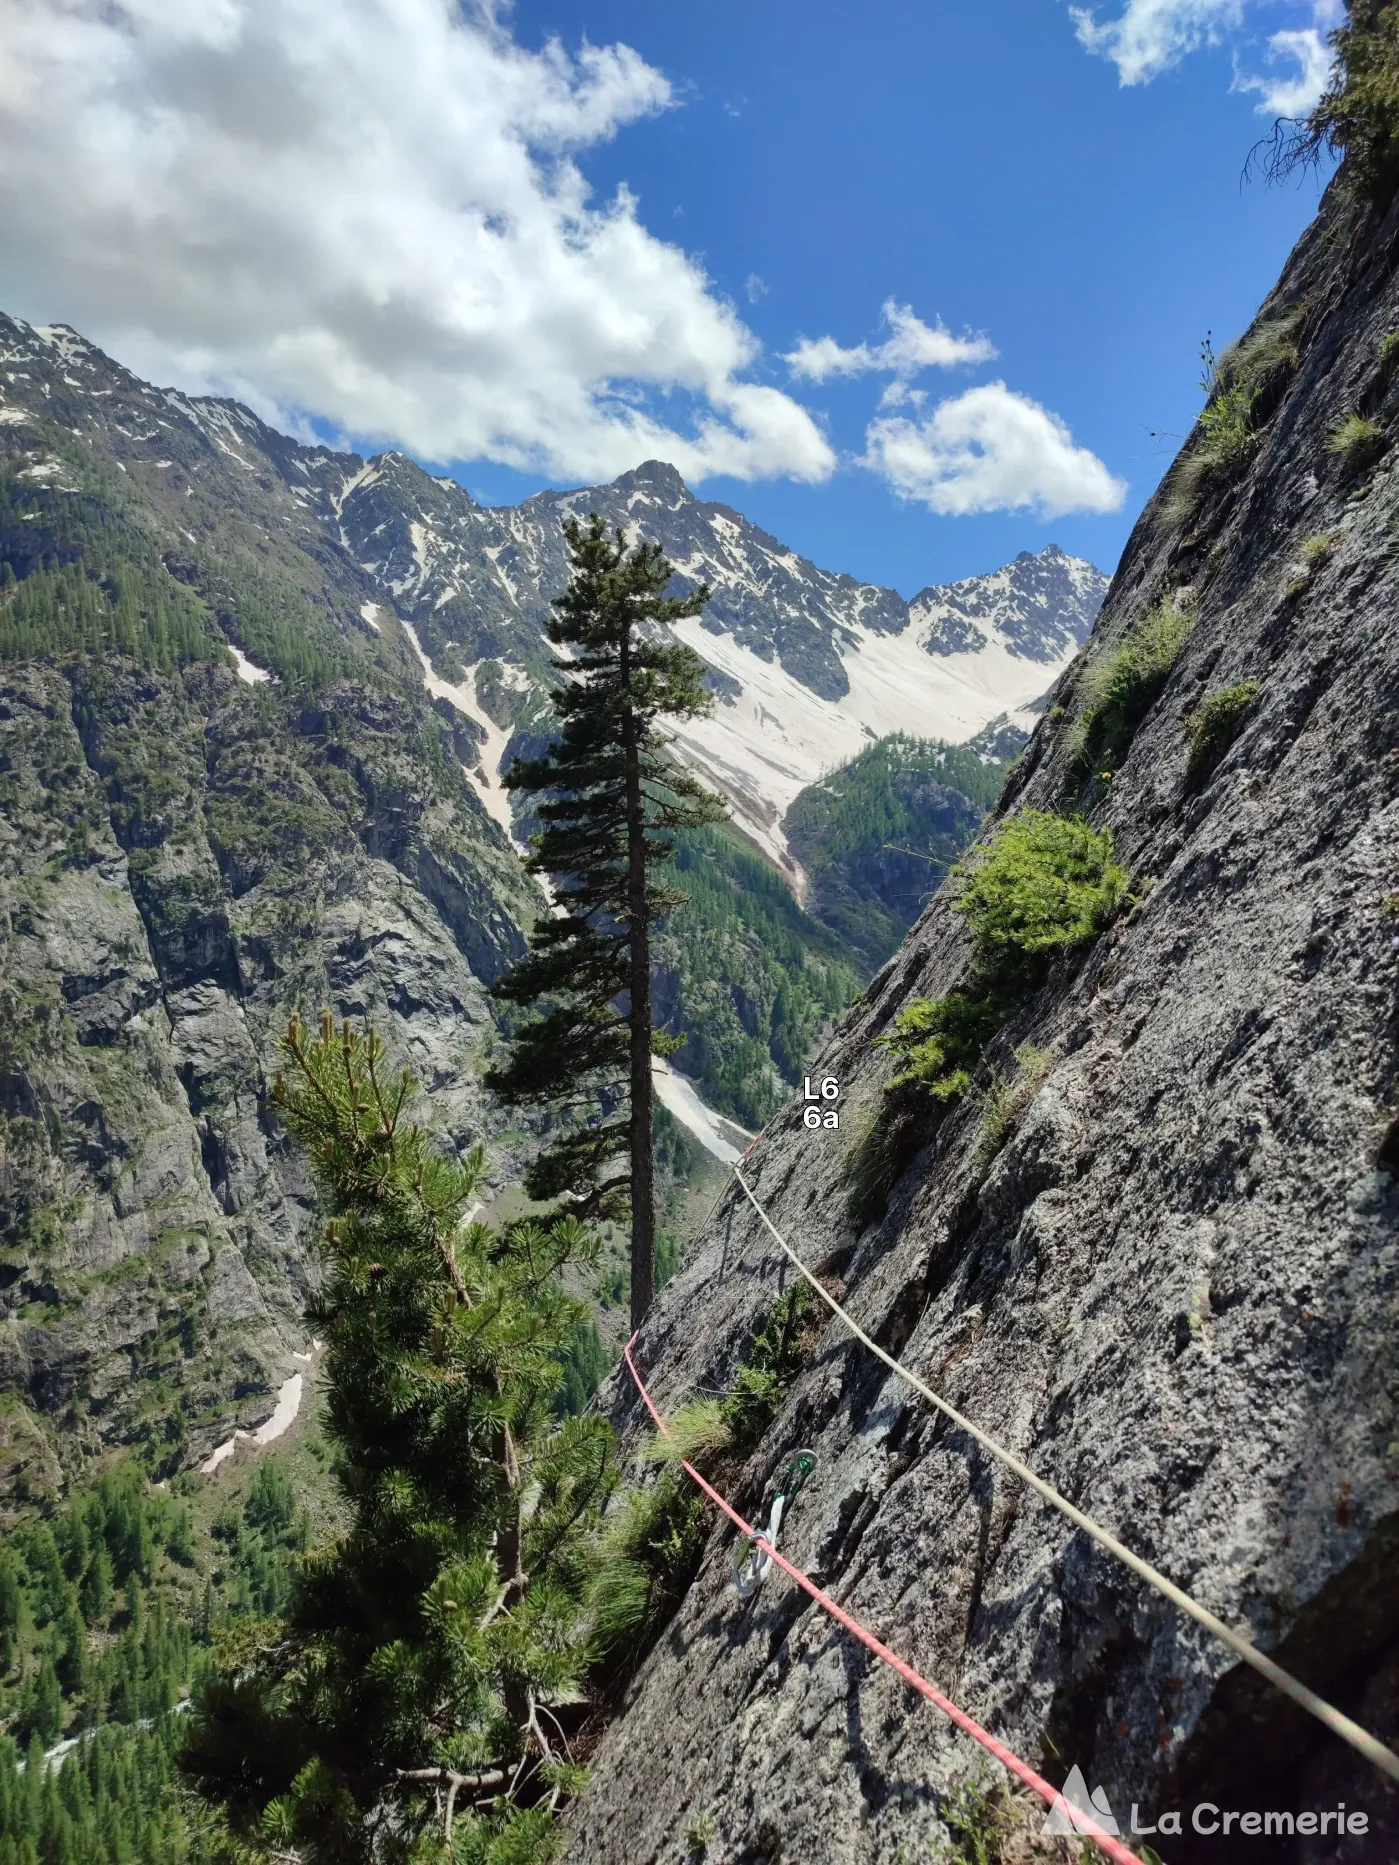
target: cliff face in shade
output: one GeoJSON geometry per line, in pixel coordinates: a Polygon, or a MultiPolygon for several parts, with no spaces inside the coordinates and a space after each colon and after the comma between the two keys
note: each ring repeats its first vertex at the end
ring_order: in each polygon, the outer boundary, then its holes
{"type": "MultiPolygon", "coordinates": [[[[1273,386],[1253,457],[1189,498],[1178,469],[1138,523],[1085,656],[1061,683],[998,807],[1080,808],[1112,832],[1138,901],[1079,961],[1064,966],[993,1043],[986,1069],[1010,1075],[1016,1045],[1051,1049],[1051,1070],[1005,1146],[987,1162],[975,1100],[957,1106],[901,1176],[883,1220],[857,1233],[841,1185],[850,1128],[876,1109],[891,1064],[873,1044],[908,998],[954,989],[968,964],[968,931],[940,894],[812,1068],[840,1078],[844,1131],[808,1133],[795,1103],[771,1123],[751,1162],[752,1183],[775,1221],[877,1338],[1072,1499],[1394,1747],[1399,1741],[1399,1018],[1399,444],[1368,466],[1328,446],[1341,418],[1360,409],[1399,443],[1399,381],[1379,347],[1399,322],[1399,213],[1355,215],[1331,192],[1258,320],[1290,319],[1298,366],[1273,386]],[[1199,620],[1110,785],[1081,788],[1070,739],[1089,664],[1124,639],[1165,591],[1194,590],[1199,620]],[[1239,736],[1203,780],[1187,775],[1189,721],[1207,695],[1248,680],[1260,684],[1239,736]]],[[[732,1497],[752,1515],[779,1460],[799,1443],[816,1449],[817,1469],[782,1530],[790,1555],[895,1649],[1056,1782],[1077,1762],[1118,1813],[1185,1808],[1185,1834],[1152,1841],[1166,1860],[1380,1861],[1399,1855],[1399,1793],[950,1428],[832,1321],[732,1497]],[[1205,1798],[1227,1808],[1364,1808],[1368,1836],[1213,1841],[1191,1833],[1189,1807],[1205,1798]]],[[[729,1579],[734,1535],[716,1526],[698,1576],[593,1759],[569,1857],[595,1865],[687,1859],[686,1823],[713,1815],[712,1860],[829,1865],[921,1858],[939,1833],[938,1796],[984,1767],[977,1751],[774,1574],[746,1608],[729,1579]]],[[[753,1326],[792,1275],[740,1194],[731,1194],[642,1333],[637,1356],[663,1409],[727,1383],[753,1326]]],[[[624,1372],[604,1396],[626,1432],[642,1427],[624,1372]]]]}
{"type": "Polygon", "coordinates": [[[0,820],[0,1452],[0,1485],[16,1501],[48,1494],[60,1470],[109,1443],[144,1443],[155,1468],[203,1457],[235,1427],[265,1418],[305,1336],[299,1317],[308,1288],[308,1185],[264,1100],[277,1041],[292,1010],[369,1017],[433,1093],[432,1120],[461,1148],[502,1125],[479,1089],[480,1053],[494,1031],[485,988],[523,945],[524,893],[511,852],[494,844],[465,785],[441,784],[403,749],[415,723],[409,703],[349,690],[303,711],[254,701],[230,669],[204,666],[164,675],[132,666],[0,666],[0,771],[8,787],[0,820]],[[358,785],[331,754],[362,759],[358,785]]]}

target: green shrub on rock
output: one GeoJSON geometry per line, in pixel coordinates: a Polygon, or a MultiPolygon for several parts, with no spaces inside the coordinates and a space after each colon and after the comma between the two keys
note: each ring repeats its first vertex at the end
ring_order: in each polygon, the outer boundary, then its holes
{"type": "Polygon", "coordinates": [[[968,987],[937,999],[913,998],[900,1011],[889,1034],[877,1039],[901,1064],[888,1088],[915,1087],[943,1103],[959,1099],[971,1085],[972,1073],[990,1039],[1015,1010],[1027,990],[1039,982],[1051,957],[1091,943],[1117,910],[1126,888],[1126,873],[1112,859],[1111,831],[1096,830],[1083,820],[1027,809],[1005,822],[988,847],[975,853],[954,878],[959,891],[952,908],[968,920],[976,942],[968,987]]]}
{"type": "Polygon", "coordinates": [[[1273,165],[1280,172],[1315,161],[1324,149],[1345,157],[1340,184],[1354,199],[1380,201],[1389,197],[1399,177],[1399,10],[1392,4],[1348,8],[1346,23],[1329,36],[1335,59],[1327,87],[1298,135],[1285,141],[1273,165]]]}
{"type": "Polygon", "coordinates": [[[891,1090],[914,1086],[942,1103],[959,1099],[971,1085],[972,1073],[985,1047],[1013,1007],[1012,1000],[996,997],[981,999],[956,990],[938,999],[913,998],[900,1011],[889,1034],[876,1040],[891,1052],[900,1068],[888,1085],[891,1090]]]}
{"type": "Polygon", "coordinates": [[[1201,436],[1198,451],[1214,470],[1229,471],[1242,466],[1256,449],[1259,440],[1252,419],[1258,391],[1239,384],[1221,392],[1208,404],[1199,417],[1201,436]]]}
{"type": "Polygon", "coordinates": [[[1113,861],[1111,831],[1095,829],[1082,819],[1027,808],[1005,822],[990,845],[974,853],[962,867],[954,910],[967,918],[975,936],[978,965],[1002,985],[1030,977],[1048,956],[1090,943],[1113,917],[1127,888],[1127,873],[1113,861]]]}
{"type": "Polygon", "coordinates": [[[887,1035],[876,1039],[899,1063],[877,1111],[857,1128],[844,1170],[849,1218],[861,1228],[882,1214],[894,1185],[947,1108],[967,1095],[987,1046],[1047,975],[1053,960],[1088,946],[1111,921],[1126,894],[1127,874],[1113,859],[1112,834],[1079,818],[1027,809],[1003,823],[990,844],[974,852],[952,878],[958,893],[952,908],[968,921],[974,940],[972,960],[962,987],[937,999],[915,997],[903,1005],[887,1035]]]}

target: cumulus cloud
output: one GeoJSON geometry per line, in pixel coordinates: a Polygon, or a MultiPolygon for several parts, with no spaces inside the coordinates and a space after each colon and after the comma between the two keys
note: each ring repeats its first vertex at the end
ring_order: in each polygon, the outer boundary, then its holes
{"type": "Polygon", "coordinates": [[[1311,111],[1326,87],[1332,64],[1332,55],[1319,28],[1277,31],[1268,40],[1267,65],[1275,68],[1262,75],[1239,75],[1236,79],[1236,89],[1257,92],[1261,98],[1256,108],[1260,115],[1279,117],[1299,117],[1311,111]],[[1287,70],[1289,64],[1295,65],[1295,70],[1287,70]]]}
{"type": "Polygon", "coordinates": [[[0,12],[0,300],[29,317],[69,321],[157,380],[239,394],[276,419],[301,414],[438,459],[489,458],[567,478],[600,479],[658,454],[695,479],[714,473],[824,479],[836,463],[821,429],[792,397],[748,379],[758,344],[694,260],[648,231],[629,192],[594,201],[574,156],[672,102],[668,82],[626,46],[529,51],[512,42],[491,0],[252,0],[5,0],[0,12]]]}
{"type": "Polygon", "coordinates": [[[850,376],[872,372],[889,373],[904,381],[925,367],[947,367],[979,363],[994,358],[998,352],[983,334],[954,335],[941,323],[930,327],[916,316],[911,307],[890,299],[882,308],[882,318],[891,335],[881,344],[843,348],[833,338],[803,339],[785,358],[793,375],[820,383],[836,376],[850,376]]]}
{"type": "Polygon", "coordinates": [[[1120,507],[1127,489],[1091,451],[1076,445],[1066,424],[1056,415],[998,381],[975,387],[938,405],[925,417],[880,416],[870,424],[863,464],[880,475],[900,497],[925,504],[937,514],[957,516],[1000,510],[1029,509],[1047,520],[1076,511],[1104,514],[1120,507]]]}
{"type": "Polygon", "coordinates": [[[1150,82],[1203,44],[1220,43],[1226,32],[1243,24],[1243,0],[1128,0],[1120,17],[1099,23],[1092,8],[1073,6],[1069,9],[1079,41],[1087,50],[1114,62],[1123,86],[1150,82]]]}

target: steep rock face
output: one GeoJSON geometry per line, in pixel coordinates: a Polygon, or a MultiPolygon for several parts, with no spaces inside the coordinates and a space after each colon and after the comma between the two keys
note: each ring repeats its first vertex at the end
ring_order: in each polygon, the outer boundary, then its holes
{"type": "MultiPolygon", "coordinates": [[[[267,1417],[277,1382],[292,1372],[309,1278],[307,1185],[266,1106],[267,1071],[290,1012],[368,1016],[429,1089],[445,1141],[461,1149],[501,1126],[479,1087],[482,1051],[494,1035],[485,990],[519,952],[536,903],[503,833],[487,820],[450,748],[456,734],[403,679],[400,660],[361,658],[362,675],[295,691],[236,673],[210,617],[227,587],[229,630],[262,621],[237,573],[241,507],[231,507],[178,578],[149,551],[151,515],[115,475],[95,484],[80,453],[60,458],[47,486],[22,488],[28,463],[63,432],[41,415],[1,426],[4,559],[24,571],[0,619],[0,1183],[0,1502],[46,1495],[68,1466],[108,1444],[141,1444],[156,1469],[204,1456],[236,1426],[267,1417]],[[80,646],[84,602],[104,630],[131,630],[131,652],[80,646]],[[182,662],[160,634],[161,601],[185,602],[182,662]]],[[[323,608],[280,581],[287,609],[306,602],[307,632],[286,645],[335,667],[335,588],[323,608]]]]}
{"type": "MultiPolygon", "coordinates": [[[[100,704],[90,674],[29,665],[0,678],[0,768],[15,788],[0,831],[0,1226],[0,1382],[24,1409],[11,1431],[10,1489],[39,1493],[55,1478],[54,1456],[70,1462],[108,1442],[145,1442],[155,1463],[203,1455],[235,1425],[267,1416],[276,1381],[290,1373],[308,1281],[306,1184],[266,1108],[267,1068],[291,1010],[369,1017],[432,1093],[434,1121],[462,1149],[501,1125],[479,1088],[480,1054],[494,1032],[484,988],[523,946],[512,857],[500,850],[499,894],[467,856],[470,831],[442,797],[374,793],[358,827],[332,807],[293,752],[305,741],[268,727],[230,674],[193,672],[170,681],[136,672],[104,677],[100,704]],[[258,784],[255,805],[231,795],[236,780],[258,784]],[[405,832],[398,817],[426,817],[405,832]]],[[[300,719],[385,768],[398,761],[402,717],[380,721],[389,743],[377,747],[339,721],[300,719]]]]}
{"type": "MultiPolygon", "coordinates": [[[[1192,487],[1178,468],[1135,530],[1086,659],[1110,654],[1167,590],[1198,603],[1198,621],[1110,785],[1084,783],[1071,732],[1090,685],[1071,672],[1031,742],[1000,809],[1084,807],[1112,831],[1138,902],[1082,959],[1062,970],[995,1040],[987,1064],[1004,1077],[1025,1042],[1053,1051],[1049,1074],[1001,1152],[987,1162],[975,1098],[957,1106],[899,1180],[884,1219],[856,1234],[842,1184],[851,1126],[876,1113],[890,1064],[872,1043],[911,995],[945,993],[965,975],[967,930],[940,895],[811,1070],[840,1079],[844,1131],[806,1131],[795,1104],[772,1123],[749,1164],[758,1197],[808,1261],[838,1282],[861,1325],[1071,1498],[1394,1746],[1399,1740],[1399,1155],[1394,1100],[1399,1068],[1399,572],[1392,546],[1399,496],[1395,451],[1375,465],[1327,444],[1351,409],[1399,430],[1399,382],[1379,353],[1399,317],[1399,214],[1367,224],[1331,196],[1259,319],[1289,319],[1299,364],[1273,396],[1253,457],[1192,487]],[[1210,772],[1188,774],[1189,723],[1208,693],[1257,680],[1241,731],[1210,772]]],[[[1119,1814],[1185,1809],[1184,1835],[1152,1840],[1167,1861],[1256,1856],[1238,1831],[1211,1841],[1191,1831],[1190,1807],[1365,1809],[1368,1835],[1268,1841],[1256,1857],[1388,1861],[1399,1849],[1399,1795],[1369,1766],[1298,1712],[952,1429],[832,1322],[733,1496],[751,1514],[784,1453],[810,1444],[818,1465],[782,1531],[791,1556],[891,1645],[1055,1781],[1077,1762],[1119,1814]]],[[[686,1822],[713,1815],[712,1858],[819,1865],[918,1858],[939,1831],[938,1795],[983,1767],[977,1751],[774,1574],[746,1609],[730,1583],[731,1533],[715,1528],[697,1579],[595,1757],[570,1856],[591,1865],[686,1859],[686,1822]]],[[[637,1358],[663,1408],[727,1383],[751,1328],[793,1273],[736,1191],[642,1333],[637,1358]]],[[[626,1431],[643,1423],[623,1372],[608,1400],[626,1431]]]]}

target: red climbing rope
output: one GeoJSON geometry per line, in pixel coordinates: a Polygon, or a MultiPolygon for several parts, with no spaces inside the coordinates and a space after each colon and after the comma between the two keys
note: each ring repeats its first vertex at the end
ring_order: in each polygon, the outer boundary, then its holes
{"type": "MultiPolygon", "coordinates": [[[[829,1615],[907,1683],[942,1712],[1051,1807],[1059,1800],[1058,1791],[859,1623],[745,1521],[731,1505],[683,1458],[681,1466],[714,1505],[766,1554],[829,1615]]],[[[1139,1857],[1110,1835],[1085,1812],[1075,1806],[1071,1814],[1076,1832],[1093,1841],[1107,1857],[1122,1865],[1142,1865],[1139,1857]]],[[[623,1350],[628,1369],[661,1435],[669,1437],[669,1430],[635,1367],[631,1351],[636,1334],[623,1350]]]]}

